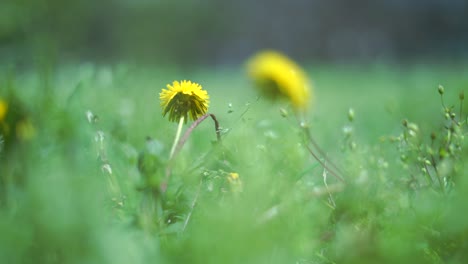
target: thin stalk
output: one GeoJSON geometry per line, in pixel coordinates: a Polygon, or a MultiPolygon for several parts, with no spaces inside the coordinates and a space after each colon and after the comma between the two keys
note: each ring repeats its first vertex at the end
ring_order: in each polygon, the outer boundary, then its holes
{"type": "Polygon", "coordinates": [[[199,184],[194,198],[191,205],[190,210],[188,214],[186,220],[185,218],[184,224],[182,230],[182,232],[184,232],[190,220],[190,219],[195,207],[198,200],[199,195],[201,190],[202,184],[202,179],[199,184]]]}
{"type": "Polygon", "coordinates": [[[166,168],[165,175],[166,173],[166,182],[163,187],[162,185],[161,188],[163,192],[164,192],[167,186],[165,186],[167,183],[172,172],[172,165],[174,157],[178,154],[185,143],[188,139],[190,135],[197,126],[207,118],[210,117],[212,118],[215,124],[215,130],[218,142],[221,142],[221,136],[219,127],[219,123],[214,114],[209,114],[209,113],[202,116],[193,123],[186,131],[180,140],[177,139],[174,143],[169,162],[166,168]]]}
{"type": "Polygon", "coordinates": [[[210,117],[213,119],[215,126],[215,130],[218,142],[221,142],[221,138],[219,126],[219,123],[214,114],[209,114],[209,113],[202,116],[193,123],[186,131],[178,143],[175,148],[174,155],[178,154],[178,153],[181,149],[195,128],[203,122],[206,118],[210,117]]]}
{"type": "Polygon", "coordinates": [[[327,183],[327,169],[324,168],[322,176],[323,176],[324,185],[325,185],[327,191],[329,196],[329,200],[333,209],[336,209],[336,204],[330,191],[327,183]]]}
{"type": "Polygon", "coordinates": [[[180,120],[179,121],[178,128],[176,134],[171,150],[169,159],[173,159],[172,158],[174,155],[177,144],[179,141],[182,129],[184,122],[184,116],[181,116],[180,120]]]}
{"type": "Polygon", "coordinates": [[[463,111],[462,113],[463,105],[463,99],[460,99],[460,103],[459,114],[459,119],[461,123],[462,121],[462,117],[463,111]]]}
{"type": "Polygon", "coordinates": [[[312,136],[308,127],[302,125],[305,121],[303,116],[299,113],[298,115],[294,115],[296,116],[296,120],[299,125],[299,126],[303,131],[306,137],[306,146],[308,150],[315,159],[326,169],[334,176],[340,180],[340,181],[345,182],[343,178],[345,175],[334,162],[327,158],[324,152],[317,143],[312,136]],[[308,146],[309,143],[313,146],[320,156],[321,156],[327,161],[330,166],[326,166],[326,164],[319,159],[319,158],[312,148],[308,146]]]}
{"type": "Polygon", "coordinates": [[[443,95],[442,94],[440,95],[441,99],[441,103],[444,109],[445,112],[446,108],[446,107],[444,103],[443,95]]]}
{"type": "MultiPolygon", "coordinates": [[[[429,182],[430,186],[432,186],[434,185],[434,181],[432,175],[431,175],[429,170],[426,164],[424,164],[424,169],[426,170],[425,174],[428,182],[429,182]]],[[[445,192],[445,186],[444,186],[441,178],[436,175],[436,177],[442,191],[443,192],[445,192]]]]}
{"type": "Polygon", "coordinates": [[[314,153],[313,149],[308,146],[309,141],[310,142],[317,152],[326,159],[326,156],[323,151],[316,142],[311,135],[309,130],[305,127],[303,129],[307,138],[308,142],[306,142],[307,144],[307,148],[314,158],[326,169],[334,176],[340,180],[340,181],[344,182],[344,179],[339,175],[345,175],[338,167],[338,166],[334,164],[331,160],[327,159],[327,161],[330,166],[326,166],[326,164],[320,160],[318,156],[314,153]]]}
{"type": "Polygon", "coordinates": [[[436,176],[438,180],[440,187],[445,194],[445,183],[444,185],[443,180],[440,175],[437,168],[435,159],[433,155],[431,153],[430,157],[431,155],[432,162],[431,160],[432,166],[433,167],[436,174],[436,176]]]}
{"type": "Polygon", "coordinates": [[[332,170],[327,166],[326,165],[314,152],[307,144],[306,147],[313,157],[322,165],[324,169],[328,170],[331,174],[342,182],[345,182],[343,178],[339,176],[336,172],[332,170]]]}

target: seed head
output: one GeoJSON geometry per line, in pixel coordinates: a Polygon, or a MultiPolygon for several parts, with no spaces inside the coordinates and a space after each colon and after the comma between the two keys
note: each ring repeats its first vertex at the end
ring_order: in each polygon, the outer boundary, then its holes
{"type": "Polygon", "coordinates": [[[354,119],[355,115],[354,109],[353,108],[349,108],[348,113],[348,119],[351,123],[354,119]]]}
{"type": "Polygon", "coordinates": [[[443,95],[444,93],[444,87],[441,85],[438,86],[438,91],[440,95],[443,95]]]}

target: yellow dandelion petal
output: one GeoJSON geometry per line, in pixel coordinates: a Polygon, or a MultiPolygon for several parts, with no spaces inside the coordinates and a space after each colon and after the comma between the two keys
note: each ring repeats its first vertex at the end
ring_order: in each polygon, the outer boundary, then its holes
{"type": "Polygon", "coordinates": [[[311,84],[304,70],[293,61],[284,55],[278,52],[269,50],[261,52],[253,56],[247,63],[247,68],[249,76],[254,80],[256,84],[265,94],[274,96],[281,95],[289,100],[294,108],[298,111],[305,111],[309,107],[311,99],[311,84]]]}
{"type": "Polygon", "coordinates": [[[207,112],[209,104],[209,96],[206,90],[203,90],[200,84],[184,80],[183,82],[175,81],[171,84],[167,84],[167,89],[162,89],[160,94],[161,106],[163,110],[163,116],[169,115],[169,121],[178,122],[182,116],[186,122],[189,116],[192,120],[196,120],[207,112]]]}

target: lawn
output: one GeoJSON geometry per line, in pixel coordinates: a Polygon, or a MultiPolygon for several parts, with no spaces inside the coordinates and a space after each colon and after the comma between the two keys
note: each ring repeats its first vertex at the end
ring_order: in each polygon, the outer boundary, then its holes
{"type": "MultiPolygon", "coordinates": [[[[313,105],[301,126],[287,100],[272,101],[257,92],[242,67],[198,68],[179,68],[127,65],[74,64],[27,69],[2,68],[0,72],[0,97],[9,108],[1,123],[4,132],[0,153],[0,263],[387,263],[466,263],[468,259],[468,173],[465,167],[468,156],[466,140],[468,108],[463,94],[468,91],[467,65],[310,65],[305,69],[313,81],[313,105]],[[179,152],[170,161],[169,156],[178,125],[163,116],[158,93],[174,80],[191,80],[200,84],[210,95],[209,112],[219,120],[221,141],[217,140],[214,123],[210,117],[194,129],[179,152]],[[304,130],[308,130],[322,151],[321,155],[312,145],[304,130]],[[337,178],[331,171],[334,163],[340,172],[337,178]]],[[[184,127],[185,132],[191,124],[190,120],[184,127]]]]}

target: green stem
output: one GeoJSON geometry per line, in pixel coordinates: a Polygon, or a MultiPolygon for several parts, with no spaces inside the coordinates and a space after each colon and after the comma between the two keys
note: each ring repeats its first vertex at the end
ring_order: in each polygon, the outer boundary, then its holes
{"type": "Polygon", "coordinates": [[[463,111],[462,113],[463,105],[463,99],[460,99],[460,106],[459,113],[460,111],[459,116],[459,121],[462,122],[462,117],[463,111]]]}
{"type": "Polygon", "coordinates": [[[443,96],[444,95],[440,95],[441,99],[441,103],[444,109],[445,112],[446,108],[446,107],[444,103],[443,96]]]}
{"type": "Polygon", "coordinates": [[[184,116],[181,116],[181,117],[179,121],[178,128],[176,134],[171,150],[169,159],[171,160],[173,156],[178,142],[180,138],[181,133],[183,124],[184,124],[184,116]]]}
{"type": "MultiPolygon", "coordinates": [[[[176,139],[172,148],[171,155],[171,156],[165,172],[166,176],[166,185],[172,172],[172,165],[174,156],[177,155],[195,128],[203,121],[207,118],[210,117],[212,118],[215,124],[215,130],[218,142],[221,142],[221,137],[219,123],[214,114],[211,114],[207,113],[196,120],[186,131],[183,136],[180,140],[176,139]]],[[[164,192],[167,186],[162,186],[162,188],[163,192],[164,192]]]]}
{"type": "Polygon", "coordinates": [[[312,136],[308,128],[306,127],[301,126],[302,130],[303,130],[306,137],[306,140],[305,145],[310,154],[329,172],[335,177],[342,182],[345,182],[343,178],[341,177],[345,175],[340,169],[339,169],[337,165],[330,160],[326,158],[326,156],[324,152],[317,143],[312,136]],[[326,165],[324,161],[323,162],[315,152],[313,148],[323,157],[324,157],[325,162],[326,160],[330,166],[326,165]],[[313,146],[311,147],[309,146],[309,142],[313,146]]]}
{"type": "Polygon", "coordinates": [[[203,181],[201,180],[198,186],[197,191],[191,205],[190,210],[188,214],[186,220],[185,218],[184,224],[182,228],[182,232],[185,231],[186,228],[190,220],[192,214],[196,205],[197,201],[199,197],[203,181]]]}
{"type": "Polygon", "coordinates": [[[183,136],[180,140],[175,148],[175,152],[174,154],[178,153],[188,139],[191,134],[196,127],[207,118],[210,117],[212,118],[215,124],[215,132],[217,137],[217,141],[221,143],[221,136],[219,127],[219,123],[214,114],[209,114],[209,113],[204,115],[199,118],[188,128],[183,136]]]}

